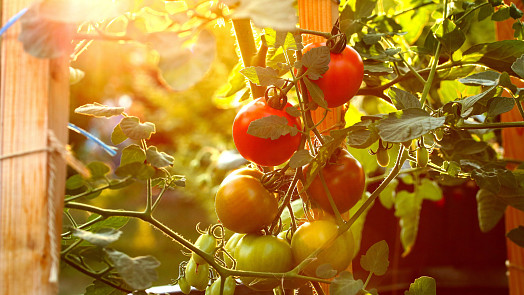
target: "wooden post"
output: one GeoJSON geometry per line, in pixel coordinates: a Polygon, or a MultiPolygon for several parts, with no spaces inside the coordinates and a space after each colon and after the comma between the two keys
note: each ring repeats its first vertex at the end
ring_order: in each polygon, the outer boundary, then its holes
{"type": "MultiPolygon", "coordinates": [[[[514,243],[508,239],[506,239],[507,244],[508,258],[507,262],[509,286],[510,295],[524,295],[524,249],[514,243]]],[[[524,160],[524,153],[521,145],[524,138],[524,128],[506,128],[502,130],[502,139],[504,150],[504,156],[508,158],[524,160]]],[[[505,215],[505,222],[506,232],[524,224],[524,212],[518,210],[508,206],[505,215]]],[[[511,19],[506,21],[496,23],[497,40],[501,40],[514,39],[512,25],[515,20],[511,19]]],[[[501,121],[508,122],[520,121],[524,120],[515,105],[512,111],[505,113],[501,115],[501,121]]],[[[524,81],[512,77],[512,82],[519,87],[524,87],[524,81]]],[[[524,4],[520,1],[513,1],[520,10],[524,9],[524,4]]]]}
{"type": "MultiPolygon", "coordinates": [[[[61,224],[66,169],[63,153],[67,138],[67,126],[69,106],[68,57],[52,60],[37,59],[25,53],[17,38],[20,31],[20,25],[18,22],[1,37],[0,106],[0,294],[56,294],[58,290],[58,276],[61,224]]],[[[34,2],[30,0],[1,1],[1,14],[2,26],[14,15],[34,2]]]]}

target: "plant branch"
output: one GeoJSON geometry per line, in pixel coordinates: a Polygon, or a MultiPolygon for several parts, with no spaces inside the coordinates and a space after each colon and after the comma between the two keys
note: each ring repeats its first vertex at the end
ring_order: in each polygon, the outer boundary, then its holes
{"type": "Polygon", "coordinates": [[[324,32],[311,30],[307,29],[299,28],[297,28],[296,32],[300,34],[306,34],[320,36],[326,38],[324,39],[328,39],[332,38],[332,34],[328,32],[324,32]]]}
{"type": "Polygon", "coordinates": [[[82,197],[95,193],[100,192],[106,189],[110,189],[113,187],[118,186],[123,183],[129,180],[131,178],[129,177],[125,177],[127,178],[120,179],[113,183],[111,183],[98,187],[94,189],[83,192],[77,195],[70,196],[70,197],[65,199],[64,202],[67,203],[82,197]]]}
{"type": "Polygon", "coordinates": [[[459,129],[496,129],[507,128],[520,127],[524,127],[524,121],[520,121],[516,122],[507,122],[485,123],[480,123],[476,124],[466,123],[457,124],[455,127],[459,129]]]}

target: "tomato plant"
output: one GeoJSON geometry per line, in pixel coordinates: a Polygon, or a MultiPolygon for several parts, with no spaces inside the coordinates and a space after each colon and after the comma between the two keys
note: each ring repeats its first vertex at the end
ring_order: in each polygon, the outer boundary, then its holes
{"type": "MultiPolygon", "coordinates": [[[[317,84],[324,93],[324,98],[329,108],[334,108],[343,105],[353,98],[359,89],[362,83],[364,75],[364,64],[358,52],[350,46],[348,45],[339,53],[330,53],[329,69],[318,79],[313,81],[313,83],[317,84]]],[[[313,43],[308,45],[304,48],[304,52],[322,46],[326,46],[326,43],[313,43]]]]}
{"type": "Polygon", "coordinates": [[[197,264],[193,259],[189,259],[189,260],[186,266],[185,273],[185,277],[188,284],[192,286],[201,291],[204,291],[208,285],[209,280],[208,275],[209,277],[209,266],[207,263],[201,264],[197,264]]]}
{"type": "Polygon", "coordinates": [[[223,290],[222,294],[221,292],[220,294],[220,287],[222,279],[222,277],[220,277],[216,280],[207,288],[206,287],[205,295],[233,295],[235,292],[236,287],[236,283],[233,277],[230,276],[225,279],[223,290]]]}
{"type": "MultiPolygon", "coordinates": [[[[293,259],[290,245],[285,241],[274,236],[263,236],[252,234],[248,234],[240,240],[235,251],[235,258],[237,261],[237,269],[246,271],[267,272],[280,273],[290,271],[293,267],[293,259]]],[[[274,288],[280,283],[280,279],[276,278],[271,278],[259,280],[254,277],[241,277],[241,281],[247,286],[256,290],[269,290],[274,288]]]]}
{"type": "MultiPolygon", "coordinates": [[[[208,233],[203,233],[205,234],[200,235],[198,239],[196,241],[194,245],[201,250],[209,254],[213,254],[213,252],[216,248],[217,244],[216,238],[212,235],[208,233]]],[[[191,258],[198,264],[202,264],[207,262],[200,256],[193,252],[191,258]]]]}
{"type": "MultiPolygon", "coordinates": [[[[346,212],[360,200],[365,188],[365,173],[360,163],[345,149],[338,149],[331,159],[321,171],[328,190],[336,206],[340,213],[346,212]]],[[[307,194],[310,200],[318,205],[324,210],[333,213],[333,210],[330,203],[323,182],[318,174],[313,180],[307,190],[307,194]]],[[[307,175],[310,167],[306,166],[303,171],[307,175]]]]}
{"type": "Polygon", "coordinates": [[[321,249],[323,250],[317,255],[316,259],[311,261],[303,270],[307,275],[316,276],[316,271],[319,266],[325,264],[330,264],[333,269],[339,272],[347,268],[353,259],[354,251],[354,240],[351,231],[344,232],[341,236],[337,237],[338,231],[338,226],[332,220],[317,220],[310,222],[306,222],[299,227],[293,236],[291,242],[291,247],[294,259],[296,264],[300,263],[316,250],[321,249]]]}
{"type": "Polygon", "coordinates": [[[216,194],[215,201],[215,207],[216,213],[219,219],[225,227],[238,233],[245,233],[256,232],[269,225],[276,217],[278,206],[275,196],[266,189],[259,180],[253,177],[244,175],[239,175],[225,180],[220,186],[216,194]]]}
{"type": "Polygon", "coordinates": [[[270,138],[263,138],[252,135],[248,132],[251,123],[258,119],[273,116],[287,119],[287,125],[293,127],[300,129],[300,124],[297,118],[293,117],[286,112],[286,108],[291,107],[291,104],[287,103],[282,110],[275,109],[271,107],[266,103],[264,98],[258,98],[244,106],[237,114],[233,123],[233,138],[236,148],[243,157],[250,161],[262,166],[276,166],[281,164],[288,160],[298,148],[300,141],[300,134],[291,135],[287,134],[274,139],[270,138]]]}

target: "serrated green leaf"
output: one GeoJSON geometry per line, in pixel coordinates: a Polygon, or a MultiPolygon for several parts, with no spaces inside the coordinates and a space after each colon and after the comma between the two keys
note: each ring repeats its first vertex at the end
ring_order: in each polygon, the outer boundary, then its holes
{"type": "Polygon", "coordinates": [[[414,281],[415,282],[410,284],[410,286],[409,290],[405,292],[405,295],[436,295],[436,284],[435,279],[425,276],[423,276],[418,278],[414,281]]]}
{"type": "Polygon", "coordinates": [[[497,198],[495,194],[489,191],[484,189],[480,189],[476,194],[477,204],[477,209],[479,224],[479,226],[482,232],[487,232],[494,228],[496,225],[502,218],[505,212],[507,206],[504,202],[497,198]]]}
{"type": "Polygon", "coordinates": [[[494,86],[498,84],[498,80],[500,76],[500,73],[493,71],[488,70],[483,72],[473,74],[464,78],[458,80],[462,83],[466,85],[474,86],[478,85],[487,86],[494,86]]]}
{"type": "Polygon", "coordinates": [[[421,108],[421,104],[418,98],[414,95],[409,92],[393,87],[391,87],[388,92],[388,94],[392,100],[392,101],[397,109],[400,110],[410,108],[421,108]]]}
{"type": "Polygon", "coordinates": [[[110,167],[106,164],[102,162],[96,161],[88,164],[87,167],[91,173],[91,178],[94,179],[102,178],[107,174],[110,172],[110,167]]]}
{"type": "Polygon", "coordinates": [[[383,240],[376,243],[369,248],[366,252],[366,254],[361,256],[360,263],[363,269],[372,273],[376,275],[380,276],[385,274],[389,265],[389,248],[387,242],[383,240]]]}
{"type": "Polygon", "coordinates": [[[335,277],[329,287],[330,295],[355,295],[361,290],[363,286],[363,282],[359,279],[360,280],[355,280],[352,274],[346,271],[344,271],[339,274],[339,276],[335,277]]]}
{"type": "Polygon", "coordinates": [[[307,77],[312,80],[316,80],[322,77],[323,74],[329,69],[330,57],[330,49],[326,46],[316,47],[311,49],[304,54],[301,60],[303,66],[307,68],[307,77]]]}
{"type": "Polygon", "coordinates": [[[133,144],[126,147],[122,150],[122,153],[120,162],[120,166],[123,166],[128,164],[137,162],[139,163],[143,163],[146,159],[146,154],[142,149],[141,147],[135,144],[133,144]]]}
{"type": "Polygon", "coordinates": [[[385,119],[382,119],[377,126],[379,136],[386,142],[400,143],[417,138],[435,129],[443,126],[445,122],[445,117],[432,117],[430,114],[423,110],[418,108],[411,108],[392,113],[385,119]]]}
{"type": "Polygon", "coordinates": [[[334,269],[333,268],[330,264],[326,263],[327,264],[322,264],[317,267],[316,272],[316,276],[320,278],[328,279],[333,277],[337,275],[338,271],[334,269]]]}
{"type": "Polygon", "coordinates": [[[303,50],[302,42],[296,42],[295,38],[292,33],[283,31],[276,31],[270,28],[265,28],[265,40],[268,47],[276,48],[281,47],[285,49],[298,50],[303,50]]]}
{"type": "Polygon", "coordinates": [[[113,130],[112,134],[111,135],[111,140],[114,145],[117,145],[125,141],[128,137],[124,134],[120,125],[119,123],[113,130]]]}
{"type": "Polygon", "coordinates": [[[504,40],[490,43],[486,43],[475,45],[468,49],[463,53],[462,62],[473,62],[484,65],[498,72],[507,72],[511,75],[517,75],[511,68],[513,63],[524,54],[524,43],[520,40],[504,40]]]}
{"type": "Polygon", "coordinates": [[[487,100],[491,98],[493,98],[496,93],[496,85],[491,87],[485,91],[477,95],[467,97],[461,100],[456,101],[461,104],[461,115],[462,117],[466,117],[470,114],[473,109],[473,106],[478,102],[482,100],[487,100]]]}
{"type": "Polygon", "coordinates": [[[141,256],[132,258],[121,252],[111,249],[106,249],[106,252],[117,270],[127,284],[136,290],[144,290],[152,286],[152,283],[158,279],[156,269],[161,263],[155,258],[151,256],[141,256]]]}
{"type": "Polygon", "coordinates": [[[174,161],[173,157],[164,152],[159,152],[155,146],[151,146],[147,148],[146,155],[147,161],[152,164],[151,165],[155,167],[160,168],[172,165],[174,161]]]}
{"type": "Polygon", "coordinates": [[[94,104],[87,104],[79,107],[75,109],[75,113],[89,116],[98,117],[110,117],[118,115],[121,115],[124,111],[124,107],[114,107],[101,104],[97,103],[92,103],[94,104]]]}
{"type": "Polygon", "coordinates": [[[102,247],[105,247],[119,239],[122,233],[122,232],[114,229],[110,229],[102,232],[93,233],[93,232],[83,230],[74,228],[72,231],[73,235],[84,240],[89,242],[94,245],[102,247]]]}
{"type": "Polygon", "coordinates": [[[122,165],[118,167],[115,171],[115,174],[120,177],[124,177],[131,176],[138,179],[145,180],[153,177],[155,173],[155,169],[152,167],[143,163],[138,162],[134,162],[122,166],[122,165]]]}
{"type": "Polygon", "coordinates": [[[510,240],[516,244],[521,247],[524,247],[524,226],[520,226],[518,227],[513,229],[506,234],[506,235],[510,240]]]}
{"type": "Polygon", "coordinates": [[[442,199],[443,195],[442,190],[438,184],[438,183],[429,179],[425,178],[423,178],[420,184],[416,186],[416,191],[417,197],[433,201],[438,201],[442,199]]]}
{"type": "Polygon", "coordinates": [[[512,82],[510,77],[508,73],[504,72],[502,73],[501,74],[498,83],[498,85],[508,89],[514,93],[516,93],[517,92],[517,88],[512,82]]]}
{"type": "Polygon", "coordinates": [[[259,86],[268,87],[273,85],[277,87],[282,88],[285,82],[285,80],[279,77],[278,71],[272,68],[268,67],[248,67],[241,70],[240,72],[254,84],[259,86]]]}
{"type": "Polygon", "coordinates": [[[141,123],[138,117],[129,116],[122,119],[122,120],[119,124],[124,134],[129,138],[138,140],[145,139],[149,139],[152,134],[156,133],[155,125],[150,122],[141,123]]]}
{"type": "Polygon", "coordinates": [[[302,167],[308,164],[312,161],[313,157],[310,155],[309,151],[302,149],[303,150],[299,150],[293,154],[294,155],[290,158],[289,163],[290,168],[295,169],[299,167],[302,167]]]}
{"type": "Polygon", "coordinates": [[[515,102],[513,98],[503,97],[494,97],[490,104],[487,112],[487,116],[490,117],[495,117],[499,115],[510,111],[514,108],[515,104],[515,102]]]}
{"type": "Polygon", "coordinates": [[[379,199],[381,203],[385,208],[390,209],[393,207],[396,194],[396,189],[399,183],[398,179],[393,179],[379,195],[379,199]]]}
{"type": "Polygon", "coordinates": [[[311,98],[316,104],[323,108],[327,109],[328,107],[327,103],[324,98],[324,94],[320,87],[318,85],[311,81],[306,77],[304,77],[303,80],[305,84],[311,98]]]}
{"type": "Polygon", "coordinates": [[[511,69],[519,76],[522,78],[524,78],[524,55],[522,55],[522,56],[515,60],[515,62],[511,65],[511,69]]]}
{"type": "Polygon", "coordinates": [[[491,20],[496,21],[503,21],[508,19],[509,17],[510,19],[510,8],[506,6],[507,7],[502,7],[499,9],[492,15],[491,20]]]}
{"type": "Polygon", "coordinates": [[[296,135],[298,133],[298,129],[294,126],[289,126],[286,118],[276,115],[272,115],[265,117],[252,121],[249,126],[247,132],[249,134],[261,138],[275,140],[279,138],[288,134],[292,136],[296,135]]]}
{"type": "Polygon", "coordinates": [[[85,186],[85,181],[81,175],[79,174],[75,174],[67,179],[66,182],[66,189],[71,190],[75,190],[81,188],[85,186]]]}

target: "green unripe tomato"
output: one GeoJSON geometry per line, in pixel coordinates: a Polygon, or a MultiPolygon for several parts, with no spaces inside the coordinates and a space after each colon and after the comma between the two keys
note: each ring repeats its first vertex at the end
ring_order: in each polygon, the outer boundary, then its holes
{"type": "Polygon", "coordinates": [[[416,152],[416,156],[417,166],[420,167],[426,167],[428,163],[429,159],[429,154],[427,148],[426,149],[423,145],[422,147],[418,148],[416,152]]]}
{"type": "Polygon", "coordinates": [[[444,131],[440,128],[439,128],[434,131],[435,138],[437,141],[441,141],[442,140],[444,135],[444,131]]]}
{"type": "Polygon", "coordinates": [[[207,263],[198,265],[192,258],[190,258],[186,267],[185,274],[186,279],[189,284],[199,290],[204,291],[208,285],[209,266],[207,263]]]}
{"type": "MultiPolygon", "coordinates": [[[[207,234],[202,234],[197,240],[194,245],[199,249],[211,255],[212,255],[217,245],[217,243],[216,238],[212,235],[205,233],[207,234]]],[[[197,254],[193,252],[192,254],[192,258],[198,265],[207,263],[202,257],[197,254]]]]}
{"type": "Polygon", "coordinates": [[[182,292],[182,293],[186,294],[186,295],[190,293],[191,289],[191,287],[187,281],[185,277],[181,277],[178,281],[178,283],[179,287],[182,292]]]}
{"type": "MultiPolygon", "coordinates": [[[[235,280],[231,277],[227,277],[225,280],[224,287],[222,295],[234,295],[236,284],[235,280]]],[[[220,293],[221,277],[219,277],[216,281],[211,284],[212,285],[207,288],[206,287],[206,291],[205,295],[219,295],[220,293]]]]}
{"type": "Polygon", "coordinates": [[[383,147],[379,147],[376,153],[377,161],[377,162],[381,167],[385,167],[389,165],[389,162],[390,160],[388,151],[384,148],[383,147]]]}
{"type": "MultiPolygon", "coordinates": [[[[230,255],[234,257],[236,247],[239,242],[245,235],[246,234],[234,233],[228,240],[224,248],[230,255]]],[[[231,268],[233,266],[233,262],[231,261],[230,257],[228,257],[224,259],[225,262],[227,267],[231,268]]]]}

